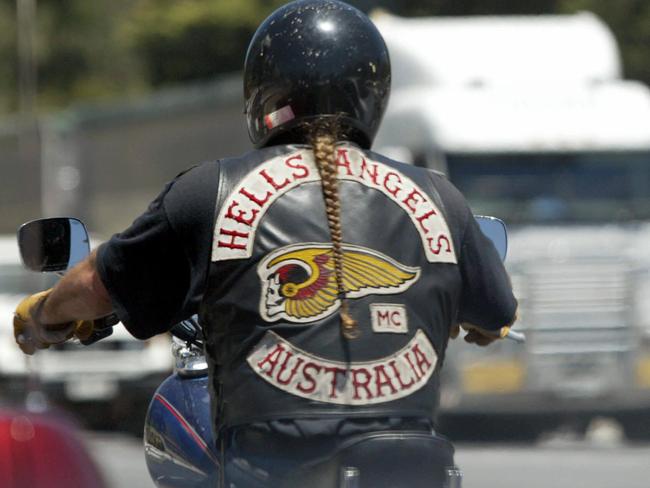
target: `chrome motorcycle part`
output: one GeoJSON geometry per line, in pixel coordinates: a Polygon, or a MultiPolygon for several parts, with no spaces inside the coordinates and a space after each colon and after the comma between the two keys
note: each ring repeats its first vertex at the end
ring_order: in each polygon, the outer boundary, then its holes
{"type": "Polygon", "coordinates": [[[360,470],[355,467],[348,466],[341,469],[341,479],[340,488],[360,488],[360,470]]]}
{"type": "Polygon", "coordinates": [[[172,352],[174,359],[174,371],[182,377],[194,377],[207,375],[207,362],[202,349],[200,349],[174,336],[172,346],[172,352]]]}
{"type": "Polygon", "coordinates": [[[461,470],[457,466],[453,466],[446,469],[446,473],[447,477],[446,482],[444,488],[462,488],[462,479],[463,475],[461,470]]]}

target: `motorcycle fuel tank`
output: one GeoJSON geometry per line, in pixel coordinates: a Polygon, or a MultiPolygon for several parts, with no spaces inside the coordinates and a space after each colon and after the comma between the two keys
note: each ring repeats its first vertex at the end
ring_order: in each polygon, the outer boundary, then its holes
{"type": "Polygon", "coordinates": [[[211,424],[207,372],[203,375],[188,378],[177,373],[171,376],[160,385],[151,402],[146,419],[144,436],[145,456],[150,475],[158,487],[172,488],[196,488],[208,486],[216,486],[219,476],[218,459],[211,424]]]}

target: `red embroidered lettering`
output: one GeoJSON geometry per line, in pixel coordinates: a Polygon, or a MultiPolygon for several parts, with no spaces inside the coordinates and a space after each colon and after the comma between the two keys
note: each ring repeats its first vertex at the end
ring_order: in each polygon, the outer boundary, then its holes
{"type": "Polygon", "coordinates": [[[302,155],[299,155],[292,157],[285,160],[285,165],[293,169],[301,170],[298,174],[297,172],[292,173],[293,178],[298,179],[302,179],[308,177],[310,173],[309,169],[306,165],[302,164],[292,164],[292,161],[296,160],[303,161],[302,155]]]}
{"type": "Polygon", "coordinates": [[[223,247],[231,249],[246,249],[246,245],[236,243],[236,239],[248,239],[249,235],[248,233],[245,233],[223,229],[220,229],[220,235],[226,236],[230,237],[230,241],[226,242],[220,240],[218,243],[218,247],[223,247]]]}
{"type": "Polygon", "coordinates": [[[369,171],[367,161],[363,157],[361,166],[360,177],[361,179],[365,179],[364,177],[364,173],[367,174],[375,185],[378,185],[378,165],[373,163],[372,166],[372,171],[369,171]]]}
{"type": "Polygon", "coordinates": [[[273,332],[268,332],[259,345],[246,359],[248,363],[259,377],[288,394],[298,396],[313,401],[344,405],[366,405],[382,403],[405,397],[426,386],[434,371],[437,358],[433,347],[424,332],[419,329],[406,346],[389,356],[361,363],[350,363],[345,367],[339,363],[314,356],[299,349],[273,332]]]}
{"type": "Polygon", "coordinates": [[[383,184],[384,188],[391,194],[396,197],[399,192],[401,191],[401,187],[396,185],[392,188],[388,186],[390,180],[396,180],[401,185],[402,181],[398,173],[393,172],[389,172],[385,175],[383,184]]]}
{"type": "Polygon", "coordinates": [[[384,324],[390,325],[390,316],[388,311],[377,311],[377,316],[379,325],[381,326],[386,325],[384,324]]]}
{"type": "Polygon", "coordinates": [[[256,196],[255,195],[244,188],[243,188],[238,192],[240,193],[256,204],[261,208],[269,201],[269,198],[273,195],[270,191],[261,199],[256,196]]]}
{"type": "Polygon", "coordinates": [[[298,358],[295,365],[287,379],[282,379],[282,374],[286,368],[289,358],[293,356],[292,354],[288,353],[282,366],[277,375],[277,382],[283,385],[287,385],[292,382],[298,370],[304,361],[302,358],[298,358]]]}
{"type": "Polygon", "coordinates": [[[290,181],[287,177],[281,184],[277,182],[267,173],[266,168],[259,173],[275,190],[280,190],[284,188],[288,185],[289,185],[290,181]]]}
{"type": "Polygon", "coordinates": [[[412,370],[415,375],[416,379],[416,380],[420,380],[421,376],[420,375],[416,369],[410,357],[409,352],[406,352],[404,356],[412,370]]]}
{"type": "Polygon", "coordinates": [[[411,211],[415,213],[417,208],[417,204],[425,201],[424,197],[417,189],[413,189],[403,202],[411,211]]]}
{"type": "Polygon", "coordinates": [[[386,387],[390,388],[392,394],[397,394],[397,389],[393,385],[391,380],[385,370],[384,365],[379,365],[374,367],[375,375],[376,395],[379,397],[385,396],[383,395],[382,388],[386,387]]]}
{"type": "Polygon", "coordinates": [[[428,238],[427,240],[429,244],[429,248],[434,255],[439,255],[443,248],[443,243],[446,243],[446,247],[445,252],[450,254],[451,250],[451,244],[448,238],[444,235],[440,235],[436,241],[436,247],[434,248],[434,238],[428,238]]]}
{"type": "Polygon", "coordinates": [[[302,371],[303,378],[311,384],[309,387],[303,386],[302,382],[297,385],[297,389],[303,393],[308,394],[312,393],[316,390],[317,384],[314,378],[308,371],[308,369],[313,369],[317,375],[323,369],[318,365],[312,362],[307,362],[302,371]]]}
{"type": "Polygon", "coordinates": [[[424,376],[428,370],[432,366],[431,362],[427,359],[425,354],[421,350],[418,344],[415,344],[412,349],[416,359],[416,364],[420,371],[422,376],[424,376]],[[426,369],[422,367],[426,364],[426,369]]]}
{"type": "Polygon", "coordinates": [[[399,311],[393,311],[391,315],[391,325],[396,326],[398,327],[402,325],[402,323],[400,319],[401,315],[399,311]]]}
{"type": "Polygon", "coordinates": [[[348,158],[348,154],[347,150],[343,149],[339,149],[337,152],[337,168],[346,168],[348,177],[353,175],[351,168],[351,164],[348,158]]]}
{"type": "Polygon", "coordinates": [[[366,399],[372,399],[373,397],[369,387],[369,384],[372,378],[372,376],[366,368],[357,368],[352,370],[352,380],[354,391],[354,399],[358,400],[362,398],[359,394],[359,390],[361,389],[365,390],[366,394],[366,399]],[[365,375],[365,381],[359,381],[358,376],[361,374],[365,375]]]}
{"type": "Polygon", "coordinates": [[[414,383],[415,379],[414,381],[411,377],[411,380],[409,383],[405,384],[402,380],[401,375],[398,368],[397,367],[396,362],[397,361],[393,360],[389,362],[389,364],[393,371],[400,385],[402,391],[407,389],[411,387],[414,383]]]}
{"type": "Polygon", "coordinates": [[[330,385],[331,385],[330,392],[329,394],[330,398],[337,398],[336,392],[337,390],[337,378],[339,373],[345,374],[346,370],[338,367],[326,367],[323,369],[325,373],[331,373],[332,377],[330,385]]]}
{"type": "Polygon", "coordinates": [[[256,366],[262,371],[264,367],[267,364],[271,365],[270,369],[266,372],[267,376],[271,377],[273,376],[273,372],[278,362],[280,357],[285,350],[279,342],[274,349],[261,361],[256,366]]]}
{"type": "Polygon", "coordinates": [[[228,208],[225,218],[228,218],[250,227],[254,221],[260,210],[251,209],[251,216],[248,218],[245,217],[246,212],[244,210],[240,210],[236,215],[232,210],[240,204],[234,200],[228,208]]]}
{"type": "Polygon", "coordinates": [[[423,231],[427,234],[429,233],[429,229],[425,227],[423,222],[432,216],[437,215],[437,213],[435,210],[431,210],[431,211],[417,218],[416,219],[423,231]]]}

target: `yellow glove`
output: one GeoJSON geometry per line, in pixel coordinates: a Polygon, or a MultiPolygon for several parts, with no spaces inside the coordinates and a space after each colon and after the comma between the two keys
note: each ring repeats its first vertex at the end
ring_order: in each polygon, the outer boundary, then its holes
{"type": "Polygon", "coordinates": [[[83,340],[87,339],[93,332],[93,321],[74,321],[62,324],[42,325],[38,319],[38,314],[43,303],[52,290],[50,289],[30,296],[21,301],[14,314],[14,337],[21,350],[26,354],[32,355],[38,349],[45,349],[52,345],[64,342],[73,337],[83,340]]]}
{"type": "Polygon", "coordinates": [[[461,326],[467,333],[464,338],[465,341],[469,343],[484,347],[489,345],[498,340],[505,338],[508,334],[510,330],[510,326],[505,326],[497,331],[492,331],[486,330],[468,323],[464,323],[453,326],[450,332],[450,338],[455,339],[459,336],[461,326]]]}

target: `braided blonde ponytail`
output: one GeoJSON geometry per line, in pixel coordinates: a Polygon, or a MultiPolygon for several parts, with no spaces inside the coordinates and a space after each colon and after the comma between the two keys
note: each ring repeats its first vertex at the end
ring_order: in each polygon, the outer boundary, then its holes
{"type": "Polygon", "coordinates": [[[311,144],[313,148],[316,163],[321,179],[322,189],[333,250],[335,276],[339,298],[341,302],[340,310],[341,328],[342,335],[349,340],[357,338],[359,334],[358,323],[350,316],[346,296],[346,291],[343,281],[343,252],[342,245],[343,241],[341,219],[341,206],[337,173],[336,150],[337,130],[333,123],[322,122],[311,132],[311,144]]]}

